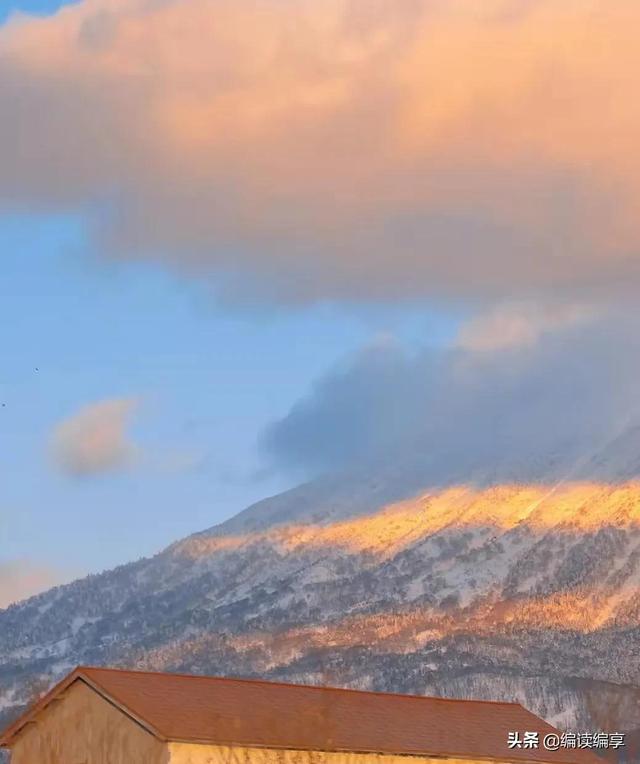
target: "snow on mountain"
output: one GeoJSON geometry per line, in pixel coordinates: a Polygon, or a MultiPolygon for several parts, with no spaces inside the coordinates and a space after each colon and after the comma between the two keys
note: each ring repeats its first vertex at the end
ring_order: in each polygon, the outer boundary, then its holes
{"type": "Polygon", "coordinates": [[[349,474],[325,477],[259,503],[223,524],[177,542],[158,555],[59,587],[0,612],[0,716],[7,719],[75,664],[106,664],[154,669],[253,676],[462,697],[515,699],[562,727],[632,729],[640,725],[640,429],[629,429],[597,451],[585,454],[565,445],[554,454],[536,455],[517,463],[504,459],[497,469],[487,470],[482,461],[460,464],[439,453],[370,466],[349,474]]]}

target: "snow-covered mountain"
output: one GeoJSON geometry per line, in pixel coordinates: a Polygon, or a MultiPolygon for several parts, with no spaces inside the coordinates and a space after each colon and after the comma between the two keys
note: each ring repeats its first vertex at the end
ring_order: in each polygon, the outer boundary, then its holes
{"type": "Polygon", "coordinates": [[[486,469],[486,459],[462,464],[442,455],[400,460],[318,480],[259,503],[221,525],[179,541],[156,556],[52,590],[0,612],[0,711],[7,720],[27,701],[76,664],[106,664],[203,673],[252,676],[461,697],[516,699],[561,727],[640,728],[640,429],[635,427],[588,454],[564,445],[553,455],[532,455],[524,461],[502,460],[498,469],[486,469]]]}

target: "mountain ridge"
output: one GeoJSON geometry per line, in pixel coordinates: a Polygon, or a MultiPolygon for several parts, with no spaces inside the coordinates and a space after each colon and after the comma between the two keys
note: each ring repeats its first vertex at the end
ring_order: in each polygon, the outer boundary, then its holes
{"type": "Polygon", "coordinates": [[[256,677],[480,699],[517,700],[553,723],[575,728],[640,727],[640,470],[635,469],[640,430],[633,428],[577,464],[573,453],[526,463],[524,472],[507,461],[489,473],[469,469],[470,481],[458,483],[459,467],[436,482],[431,476],[438,464],[415,461],[320,478],[254,505],[226,522],[177,541],[158,554],[47,592],[0,612],[0,712],[6,720],[46,686],[79,663],[256,677]]]}

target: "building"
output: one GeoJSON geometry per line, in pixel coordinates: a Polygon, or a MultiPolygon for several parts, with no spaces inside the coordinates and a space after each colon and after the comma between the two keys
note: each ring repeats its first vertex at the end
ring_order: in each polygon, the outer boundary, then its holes
{"type": "Polygon", "coordinates": [[[78,667],[3,733],[0,745],[11,750],[11,764],[409,764],[446,760],[457,763],[478,761],[594,764],[602,760],[587,751],[564,749],[549,751],[542,747],[543,736],[557,731],[518,704],[444,699],[234,679],[78,667]],[[538,735],[539,746],[508,747],[509,732],[523,737],[526,731],[528,743],[538,735]]]}

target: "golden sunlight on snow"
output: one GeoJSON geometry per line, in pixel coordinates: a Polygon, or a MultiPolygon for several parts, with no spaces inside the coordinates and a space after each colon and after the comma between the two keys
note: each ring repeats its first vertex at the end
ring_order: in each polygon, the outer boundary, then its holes
{"type": "Polygon", "coordinates": [[[365,552],[377,555],[391,555],[419,540],[449,529],[491,528],[503,533],[521,525],[537,532],[552,528],[559,532],[574,533],[592,532],[604,527],[624,528],[640,524],[640,483],[607,484],[582,482],[553,487],[542,485],[504,485],[485,488],[458,486],[423,495],[385,507],[373,514],[349,519],[326,525],[286,525],[244,535],[192,538],[179,547],[182,553],[192,557],[235,549],[266,541],[286,552],[305,547],[341,547],[350,552],[365,552]]]}

